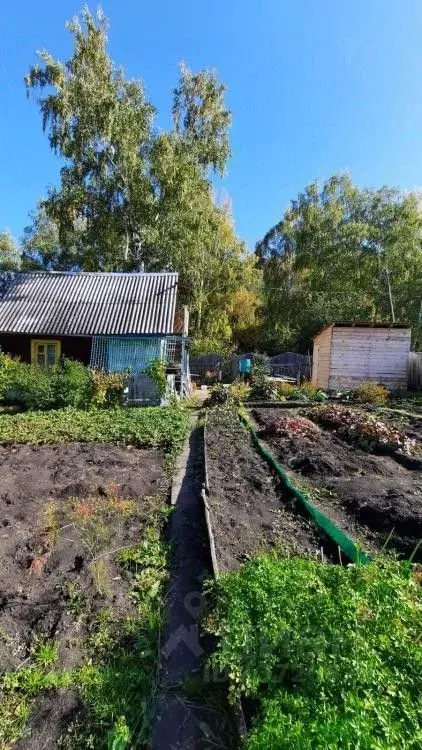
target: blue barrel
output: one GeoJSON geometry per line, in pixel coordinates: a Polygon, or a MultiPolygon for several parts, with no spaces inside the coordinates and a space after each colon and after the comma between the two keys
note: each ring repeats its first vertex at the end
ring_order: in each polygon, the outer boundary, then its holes
{"type": "Polygon", "coordinates": [[[240,374],[248,374],[251,372],[251,368],[252,364],[251,359],[247,358],[243,359],[240,359],[238,365],[240,374]]]}

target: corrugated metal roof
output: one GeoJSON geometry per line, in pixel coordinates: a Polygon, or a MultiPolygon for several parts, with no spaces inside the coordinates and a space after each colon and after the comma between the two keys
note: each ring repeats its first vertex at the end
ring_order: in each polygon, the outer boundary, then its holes
{"type": "Polygon", "coordinates": [[[15,333],[63,335],[115,335],[168,334],[173,333],[178,277],[177,273],[121,273],[19,272],[5,275],[0,286],[0,332],[15,333]]]}

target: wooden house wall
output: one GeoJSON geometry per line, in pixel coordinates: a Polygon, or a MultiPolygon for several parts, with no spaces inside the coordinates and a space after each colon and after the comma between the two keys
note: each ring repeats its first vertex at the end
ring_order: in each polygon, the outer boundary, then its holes
{"type": "Polygon", "coordinates": [[[13,356],[19,356],[22,361],[29,363],[31,362],[31,339],[37,339],[61,341],[61,350],[62,356],[80,361],[89,366],[91,353],[92,337],[66,336],[32,336],[25,334],[0,334],[0,347],[2,351],[13,356]]]}

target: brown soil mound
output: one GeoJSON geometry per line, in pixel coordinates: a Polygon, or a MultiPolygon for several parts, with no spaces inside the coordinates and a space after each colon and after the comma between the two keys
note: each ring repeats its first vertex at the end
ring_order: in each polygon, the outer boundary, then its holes
{"type": "MultiPolygon", "coordinates": [[[[1,484],[0,489],[0,661],[2,671],[14,669],[27,661],[36,638],[54,640],[59,646],[57,666],[61,669],[75,666],[80,662],[83,644],[101,610],[110,609],[116,617],[135,612],[129,594],[129,580],[115,560],[115,550],[139,543],[143,525],[148,522],[152,511],[163,504],[162,493],[166,488],[167,478],[163,468],[164,456],[158,450],[141,450],[104,444],[76,444],[0,447],[1,484]],[[84,534],[74,518],[89,519],[92,511],[101,515],[96,527],[84,534]],[[83,617],[74,611],[83,601],[83,617]]],[[[18,748],[57,747],[58,735],[80,709],[80,701],[70,692],[57,691],[38,696],[30,723],[31,737],[20,740],[18,748]]]]}
{"type": "Polygon", "coordinates": [[[293,434],[282,436],[276,434],[275,424],[279,416],[286,416],[286,410],[263,409],[253,409],[252,414],[258,425],[260,435],[268,444],[274,455],[286,469],[296,475],[298,484],[307,484],[316,490],[312,495],[313,501],[342,528],[373,550],[381,548],[392,531],[389,545],[407,554],[411,553],[422,536],[422,475],[418,460],[414,462],[415,469],[411,469],[412,461],[407,467],[388,456],[373,455],[345,442],[333,433],[325,430],[299,437],[293,434]]]}
{"type": "Polygon", "coordinates": [[[229,570],[237,567],[250,556],[275,547],[285,554],[297,554],[319,556],[324,547],[324,555],[328,555],[327,542],[300,513],[294,500],[284,491],[270,473],[268,466],[257,453],[248,433],[240,423],[236,414],[224,408],[215,408],[209,412],[206,433],[207,465],[210,490],[209,502],[218,563],[221,570],[229,570]]]}

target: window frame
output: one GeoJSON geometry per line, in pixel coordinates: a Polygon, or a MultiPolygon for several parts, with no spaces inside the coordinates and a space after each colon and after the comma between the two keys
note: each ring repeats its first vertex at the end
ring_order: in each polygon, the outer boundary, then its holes
{"type": "Polygon", "coordinates": [[[31,339],[31,364],[46,368],[49,367],[54,366],[58,364],[61,356],[61,339],[31,339]],[[55,349],[55,360],[54,365],[50,365],[48,362],[47,345],[54,345],[55,349]],[[38,362],[38,347],[41,345],[45,347],[45,364],[41,366],[38,362]]]}

